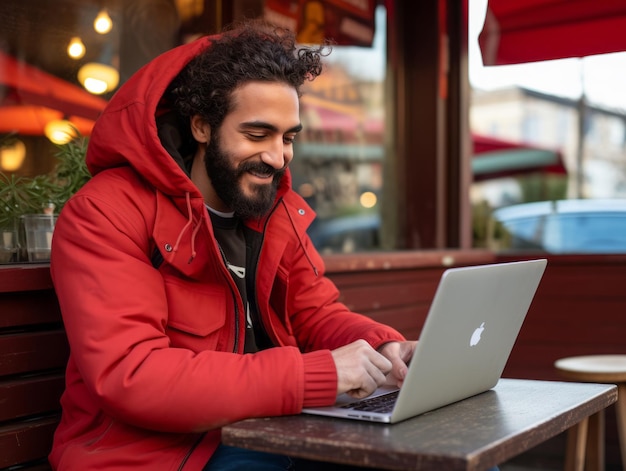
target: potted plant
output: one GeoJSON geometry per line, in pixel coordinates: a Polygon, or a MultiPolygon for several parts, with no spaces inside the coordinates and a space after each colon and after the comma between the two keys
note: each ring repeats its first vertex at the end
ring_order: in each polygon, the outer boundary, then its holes
{"type": "Polygon", "coordinates": [[[22,182],[20,178],[14,175],[8,176],[0,172],[0,263],[10,263],[16,261],[20,246],[18,240],[18,232],[20,217],[25,211],[25,206],[23,198],[24,194],[21,188],[22,182]]]}
{"type": "Polygon", "coordinates": [[[25,259],[43,261],[49,257],[49,247],[38,248],[40,255],[26,254],[24,250],[27,236],[36,236],[34,228],[24,234],[23,230],[25,225],[30,226],[33,220],[44,221],[43,235],[44,241],[49,245],[56,216],[66,202],[90,177],[85,162],[87,143],[87,137],[79,135],[67,144],[59,145],[56,155],[58,161],[52,173],[30,177],[24,177],[0,173],[0,263],[10,263],[25,259]],[[48,215],[46,220],[43,215],[48,215]]]}
{"type": "Polygon", "coordinates": [[[58,152],[56,153],[57,163],[55,168],[52,173],[44,176],[45,181],[41,183],[48,188],[49,192],[43,191],[44,195],[49,197],[51,202],[54,206],[55,212],[58,213],[70,197],[84,185],[91,177],[85,161],[88,139],[75,130],[77,137],[66,144],[58,145],[58,152]]]}

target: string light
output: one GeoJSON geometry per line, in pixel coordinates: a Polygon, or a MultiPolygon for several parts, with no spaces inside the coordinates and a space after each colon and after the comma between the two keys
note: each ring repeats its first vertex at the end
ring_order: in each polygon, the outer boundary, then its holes
{"type": "Polygon", "coordinates": [[[26,146],[21,140],[16,139],[10,144],[0,149],[0,168],[5,171],[12,172],[17,170],[21,167],[26,155],[26,146]]]}
{"type": "Polygon", "coordinates": [[[363,192],[360,196],[360,203],[363,207],[368,208],[372,208],[376,205],[377,201],[377,197],[376,194],[370,191],[365,191],[367,192],[363,192]]]}
{"type": "Polygon", "coordinates": [[[82,66],[78,72],[78,79],[85,89],[91,93],[96,94],[102,94],[115,89],[119,82],[119,73],[115,68],[105,64],[93,62],[91,62],[82,66]]]}
{"type": "Polygon", "coordinates": [[[86,49],[80,37],[74,36],[76,37],[72,37],[68,45],[67,52],[70,57],[74,59],[81,59],[85,55],[86,49]]]}
{"type": "Polygon", "coordinates": [[[113,24],[111,19],[106,9],[102,9],[98,14],[94,21],[94,30],[100,34],[106,34],[111,31],[113,24]]]}
{"type": "Polygon", "coordinates": [[[44,133],[49,140],[55,144],[60,145],[66,144],[76,137],[76,131],[72,123],[64,119],[60,119],[58,120],[53,120],[47,123],[44,128],[44,133]]]}

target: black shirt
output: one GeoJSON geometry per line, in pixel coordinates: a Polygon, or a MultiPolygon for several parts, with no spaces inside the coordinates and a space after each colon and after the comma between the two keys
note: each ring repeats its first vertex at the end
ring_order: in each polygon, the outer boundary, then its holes
{"type": "Polygon", "coordinates": [[[223,260],[231,275],[237,287],[245,308],[246,331],[244,353],[250,353],[273,346],[258,316],[254,296],[254,287],[255,275],[253,267],[257,265],[250,260],[257,255],[251,253],[251,247],[246,242],[245,227],[237,216],[218,214],[209,208],[209,213],[223,260]],[[248,290],[252,293],[252,299],[248,299],[248,290]]]}

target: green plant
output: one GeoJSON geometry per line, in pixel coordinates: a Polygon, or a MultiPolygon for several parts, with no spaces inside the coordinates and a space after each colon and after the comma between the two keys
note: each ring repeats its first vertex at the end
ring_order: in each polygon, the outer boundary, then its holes
{"type": "Polygon", "coordinates": [[[79,135],[68,143],[62,145],[58,145],[58,151],[56,155],[58,162],[53,172],[46,176],[46,181],[43,185],[48,185],[51,191],[49,195],[51,197],[51,201],[55,206],[55,211],[60,211],[69,198],[85,184],[91,177],[85,161],[88,139],[83,136],[79,135]]]}
{"type": "MultiPolygon", "coordinates": [[[[11,263],[26,259],[25,248],[26,235],[21,225],[21,217],[28,214],[57,213],[61,210],[70,197],[88,181],[90,177],[85,160],[87,141],[85,137],[79,135],[67,144],[59,145],[56,155],[57,162],[53,171],[49,173],[32,177],[18,176],[14,174],[8,175],[0,171],[0,263],[11,263]]],[[[12,136],[0,136],[0,148],[12,144],[12,136]]],[[[28,260],[35,261],[44,260],[46,255],[38,252],[31,259],[31,252],[28,252],[28,260]]]]}
{"type": "Polygon", "coordinates": [[[20,215],[36,212],[41,212],[39,204],[43,198],[49,200],[44,195],[43,187],[41,184],[41,179],[22,177],[14,175],[9,176],[0,172],[0,228],[16,229],[20,215]]]}
{"type": "MultiPolygon", "coordinates": [[[[58,213],[70,197],[89,180],[90,176],[85,161],[85,155],[87,147],[87,138],[79,134],[75,139],[66,144],[60,145],[56,154],[57,164],[52,172],[34,177],[26,177],[6,174],[0,171],[0,228],[6,228],[13,229],[17,227],[20,215],[27,214],[42,213],[47,208],[53,208],[54,212],[58,213]]],[[[0,140],[0,146],[7,145],[9,141],[5,138],[0,140]]]]}

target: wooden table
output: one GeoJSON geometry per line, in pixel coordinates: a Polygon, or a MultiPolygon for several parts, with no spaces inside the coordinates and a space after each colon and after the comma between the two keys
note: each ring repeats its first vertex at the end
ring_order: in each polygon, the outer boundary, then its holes
{"type": "Polygon", "coordinates": [[[394,425],[357,422],[348,420],[300,415],[246,420],[223,427],[222,438],[224,444],[289,455],[295,457],[381,469],[400,470],[483,470],[501,463],[555,436],[589,416],[617,401],[617,386],[604,384],[502,379],[494,389],[468,399],[394,425]]]}

